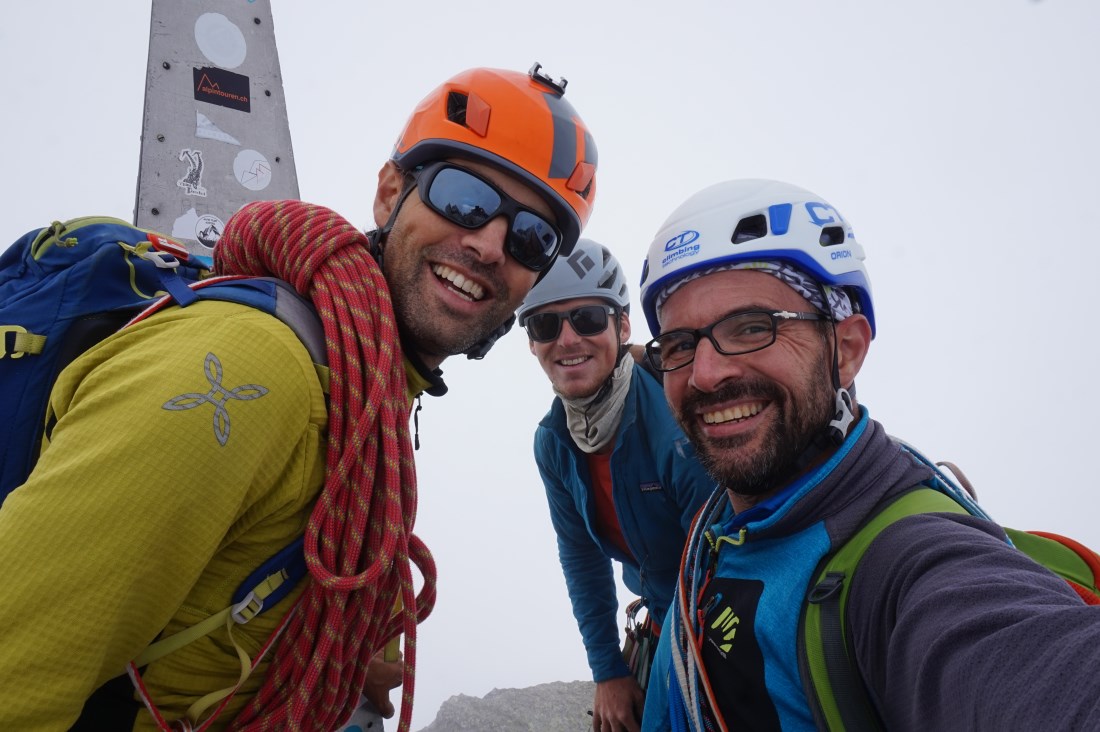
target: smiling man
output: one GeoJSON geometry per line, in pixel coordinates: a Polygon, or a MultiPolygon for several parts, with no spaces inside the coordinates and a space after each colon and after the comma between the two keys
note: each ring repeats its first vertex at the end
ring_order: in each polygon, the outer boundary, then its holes
{"type": "Polygon", "coordinates": [[[1095,729],[1100,722],[1095,683],[1066,692],[1065,678],[1094,679],[1099,668],[1100,608],[1086,605],[1069,586],[1012,546],[1001,529],[911,448],[888,436],[855,399],[855,383],[876,329],[864,254],[849,225],[834,208],[809,191],[775,181],[743,180],[717,184],[698,193],[673,212],[652,242],[643,276],[642,306],[655,337],[645,354],[663,374],[667,400],[719,486],[691,528],[675,599],[658,650],[644,716],[644,730],[765,730],[864,729],[928,730],[1095,729]],[[865,542],[851,542],[864,552],[856,573],[825,572],[825,562],[874,516],[917,495],[936,497],[935,509],[905,512],[865,542]],[[825,659],[826,610],[846,601],[846,613],[832,617],[832,657],[825,659]],[[804,619],[820,607],[821,631],[804,619]]]}
{"type": "MultiPolygon", "coordinates": [[[[0,513],[0,563],[7,579],[0,597],[0,729],[264,728],[332,731],[348,720],[363,695],[388,717],[390,688],[413,679],[411,666],[378,658],[381,648],[402,631],[410,648],[418,622],[428,615],[435,600],[435,563],[412,531],[417,499],[408,417],[412,399],[446,392],[438,366],[453,354],[481,358],[514,321],[514,310],[559,254],[571,251],[591,212],[596,190],[596,148],[580,117],[564,97],[565,81],[554,82],[535,65],[528,73],[473,68],[440,85],[415,108],[379,175],[372,206],[376,228],[364,235],[330,210],[296,201],[251,203],[231,218],[214,255],[218,274],[271,276],[284,281],[272,309],[210,298],[164,308],[97,343],[64,369],[51,394],[46,444],[31,475],[8,496],[0,513]],[[246,577],[303,534],[306,575],[287,598],[258,615],[246,577]],[[132,664],[155,637],[204,628],[168,654],[132,664]],[[422,571],[422,590],[414,596],[411,563],[422,571]],[[311,298],[319,324],[295,294],[311,298]],[[294,304],[300,317],[290,319],[280,307],[294,304]]],[[[400,729],[410,725],[412,688],[406,688],[400,729]]]]}
{"type": "Polygon", "coordinates": [[[635,732],[639,728],[650,657],[634,658],[634,675],[620,652],[617,624],[618,602],[611,561],[620,561],[625,587],[643,598],[653,630],[659,629],[673,594],[679,556],[691,519],[713,487],[666,406],[659,382],[630,356],[629,293],[620,263],[606,247],[582,238],[570,256],[561,258],[525,300],[517,315],[528,333],[530,348],[551,382],[556,398],[535,433],[535,457],[542,477],[557,538],[559,558],[596,687],[592,728],[598,732],[635,732]]]}

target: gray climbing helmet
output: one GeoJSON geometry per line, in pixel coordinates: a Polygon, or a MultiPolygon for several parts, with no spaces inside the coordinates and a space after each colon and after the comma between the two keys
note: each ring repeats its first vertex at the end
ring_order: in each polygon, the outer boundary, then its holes
{"type": "Polygon", "coordinates": [[[524,327],[528,315],[545,305],[566,300],[591,297],[602,299],[624,311],[629,312],[630,297],[625,275],[618,261],[608,248],[592,240],[581,238],[569,256],[559,256],[546,275],[531,290],[518,309],[517,314],[520,327],[524,327]]]}

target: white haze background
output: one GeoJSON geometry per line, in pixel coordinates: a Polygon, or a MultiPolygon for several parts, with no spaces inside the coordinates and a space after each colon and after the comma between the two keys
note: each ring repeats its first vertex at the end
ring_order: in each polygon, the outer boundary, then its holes
{"type": "MultiPolygon", "coordinates": [[[[468,66],[494,66],[524,71],[535,61],[569,81],[567,96],[593,132],[599,148],[598,202],[586,234],[615,249],[635,284],[649,240],[672,209],[702,186],[733,177],[778,178],[812,189],[846,215],[867,251],[880,331],[858,382],[860,399],[891,433],[965,469],[988,510],[1006,525],[1060,531],[1100,548],[1096,516],[1096,367],[1100,95],[1100,5],[1093,0],[941,0],[885,3],[866,0],[515,2],[378,2],[273,0],[273,12],[302,198],[331,207],[368,229],[375,177],[409,111],[435,85],[468,66]]],[[[450,695],[589,677],[562,579],[540,481],[531,456],[531,434],[552,398],[548,383],[519,332],[507,336],[482,363],[454,359],[443,364],[451,394],[426,401],[420,419],[418,533],[432,549],[440,570],[438,608],[419,630],[415,727],[426,725],[450,695]]],[[[133,218],[150,10],[145,1],[8,3],[0,20],[0,142],[0,243],[55,220],[93,213],[133,218]]],[[[647,339],[635,288],[635,341],[647,339]]]]}

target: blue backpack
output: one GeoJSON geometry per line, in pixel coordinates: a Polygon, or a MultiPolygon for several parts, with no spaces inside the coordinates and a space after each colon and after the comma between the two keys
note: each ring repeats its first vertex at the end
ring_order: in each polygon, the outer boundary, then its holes
{"type": "MultiPolygon", "coordinates": [[[[287,284],[271,278],[212,279],[206,262],[192,260],[183,245],[166,236],[108,217],[84,217],[30,231],[0,255],[0,426],[0,511],[7,495],[26,481],[34,466],[42,443],[46,410],[51,389],[62,369],[86,350],[124,325],[166,295],[183,307],[202,299],[226,300],[253,306],[279,318],[295,331],[323,375],[327,352],[322,327],[310,305],[287,284]]],[[[223,611],[245,619],[271,607],[306,574],[301,538],[258,567],[236,592],[233,606],[223,611]]],[[[201,636],[201,629],[150,647],[140,659],[147,662],[201,636]]]]}
{"type": "Polygon", "coordinates": [[[0,502],[29,476],[40,447],[49,392],[61,370],[79,354],[115,330],[166,292],[187,300],[188,284],[210,274],[205,268],[189,263],[185,247],[166,237],[130,226],[121,220],[102,217],[86,217],[28,232],[0,255],[0,389],[4,395],[0,410],[0,502]]]}

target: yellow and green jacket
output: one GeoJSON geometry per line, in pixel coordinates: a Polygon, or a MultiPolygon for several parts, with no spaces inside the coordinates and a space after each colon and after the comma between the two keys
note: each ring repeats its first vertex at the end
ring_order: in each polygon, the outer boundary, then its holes
{"type": "MultiPolygon", "coordinates": [[[[183,309],[172,307],[111,336],[78,358],[60,376],[51,394],[48,435],[39,461],[27,482],[9,495],[0,512],[0,570],[5,578],[0,607],[0,730],[66,730],[75,722],[90,694],[125,668],[155,638],[185,629],[226,608],[244,578],[303,531],[324,479],[326,407],[319,371],[290,327],[262,312],[239,304],[205,301],[183,309]]],[[[199,696],[235,685],[241,666],[224,626],[149,665],[142,675],[150,696],[169,720],[180,717],[199,696]]],[[[253,657],[302,591],[303,582],[274,609],[233,630],[234,640],[253,657]]],[[[262,684],[265,660],[237,694],[214,728],[223,729],[262,684]]],[[[150,715],[141,708],[132,729],[155,729],[150,715]]],[[[427,385],[415,370],[407,367],[413,394],[427,385]]]]}

